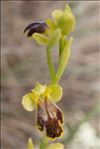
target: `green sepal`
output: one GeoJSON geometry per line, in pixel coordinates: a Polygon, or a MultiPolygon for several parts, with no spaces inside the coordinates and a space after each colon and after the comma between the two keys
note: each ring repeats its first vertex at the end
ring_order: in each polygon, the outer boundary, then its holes
{"type": "Polygon", "coordinates": [[[28,142],[27,149],[35,149],[31,138],[29,138],[28,142]]]}
{"type": "Polygon", "coordinates": [[[55,46],[55,45],[59,40],[61,36],[61,30],[59,29],[57,29],[53,32],[52,32],[51,36],[50,36],[47,48],[50,49],[55,46]]]}
{"type": "Polygon", "coordinates": [[[61,29],[62,35],[67,35],[71,32],[72,32],[75,26],[75,21],[76,23],[75,18],[69,6],[67,5],[66,4],[64,11],[60,10],[56,10],[52,12],[52,16],[54,20],[56,25],[57,25],[57,27],[61,29]]]}
{"type": "Polygon", "coordinates": [[[52,13],[52,16],[56,25],[58,25],[58,23],[63,14],[63,11],[58,9],[56,11],[55,9],[52,13]]]}
{"type": "Polygon", "coordinates": [[[48,43],[48,37],[45,36],[45,35],[38,33],[34,33],[32,36],[36,41],[38,44],[43,45],[47,45],[48,43]]]}
{"type": "Polygon", "coordinates": [[[53,21],[52,19],[48,18],[46,21],[47,24],[50,29],[51,33],[54,29],[55,31],[56,25],[53,21]]]}
{"type": "Polygon", "coordinates": [[[53,84],[49,86],[49,89],[51,89],[50,95],[50,99],[54,102],[56,102],[60,101],[60,100],[62,97],[62,87],[58,84],[53,84]]]}
{"type": "Polygon", "coordinates": [[[44,93],[46,89],[47,85],[43,85],[39,83],[36,83],[36,85],[34,89],[32,89],[32,92],[39,96],[41,96],[43,93],[44,95],[44,93]]]}
{"type": "Polygon", "coordinates": [[[25,110],[26,109],[27,111],[31,111],[30,112],[36,109],[37,98],[33,93],[29,93],[25,95],[24,95],[22,100],[22,104],[25,110]]]}

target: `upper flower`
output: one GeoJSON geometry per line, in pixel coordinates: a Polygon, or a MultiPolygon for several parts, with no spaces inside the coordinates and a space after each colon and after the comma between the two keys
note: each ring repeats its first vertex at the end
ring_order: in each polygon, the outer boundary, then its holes
{"type": "Polygon", "coordinates": [[[59,41],[60,37],[61,39],[61,34],[62,36],[66,36],[70,34],[73,30],[75,26],[75,22],[76,22],[75,18],[69,6],[67,4],[64,9],[65,10],[60,10],[58,9],[53,11],[52,13],[52,17],[53,19],[50,18],[48,19],[44,22],[35,22],[30,24],[25,28],[24,32],[24,34],[27,30],[28,32],[27,36],[30,37],[32,36],[37,42],[37,43],[41,45],[45,45],[49,46],[52,45],[52,48],[58,40],[59,41]]]}
{"type": "Polygon", "coordinates": [[[52,28],[49,23],[41,22],[35,22],[30,24],[24,29],[24,33],[26,33],[28,30],[27,37],[31,37],[36,40],[38,44],[43,45],[47,45],[49,48],[52,44],[52,46],[55,45],[56,42],[59,41],[60,37],[61,37],[61,33],[60,29],[56,28],[52,30],[52,28]]]}
{"type": "Polygon", "coordinates": [[[57,27],[60,28],[63,35],[67,35],[71,32],[72,32],[75,26],[75,18],[69,6],[67,5],[66,5],[64,10],[62,11],[63,10],[58,10],[58,9],[53,11],[52,14],[52,16],[57,27]]]}
{"type": "Polygon", "coordinates": [[[27,111],[34,111],[32,110],[37,109],[37,126],[40,131],[46,130],[46,135],[51,138],[54,139],[58,137],[62,136],[63,132],[62,126],[61,126],[63,123],[63,114],[62,112],[55,103],[56,102],[60,100],[62,96],[62,89],[58,84],[50,85],[48,86],[37,83],[34,89],[30,93],[26,94],[23,98],[22,103],[24,107],[27,111]]]}

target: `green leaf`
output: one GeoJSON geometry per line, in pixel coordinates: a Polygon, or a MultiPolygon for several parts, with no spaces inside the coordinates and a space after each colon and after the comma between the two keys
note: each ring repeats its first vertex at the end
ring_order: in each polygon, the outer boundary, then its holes
{"type": "Polygon", "coordinates": [[[61,30],[59,29],[57,29],[53,32],[52,33],[49,40],[48,45],[48,49],[50,49],[55,46],[55,45],[59,40],[61,36],[61,30]]]}
{"type": "Polygon", "coordinates": [[[28,111],[32,111],[35,110],[36,106],[36,100],[37,100],[34,94],[33,93],[30,93],[26,94],[24,97],[23,95],[22,103],[23,107],[28,111]]]}
{"type": "Polygon", "coordinates": [[[52,143],[54,144],[50,144],[46,149],[64,149],[64,145],[61,143],[52,143]]]}
{"type": "Polygon", "coordinates": [[[28,143],[27,149],[35,149],[31,138],[29,138],[28,143]]]}
{"type": "Polygon", "coordinates": [[[48,38],[44,35],[39,33],[35,33],[31,36],[34,38],[38,44],[43,45],[47,45],[48,43],[48,38]]]}
{"type": "Polygon", "coordinates": [[[54,85],[50,85],[49,87],[51,90],[50,97],[53,102],[58,102],[62,97],[62,87],[58,84],[52,84],[54,85]]]}
{"type": "Polygon", "coordinates": [[[70,50],[73,39],[71,37],[66,43],[66,45],[62,51],[61,56],[60,54],[59,64],[56,76],[57,80],[61,80],[60,79],[65,69],[69,59],[70,55],[71,48],[70,50]]]}

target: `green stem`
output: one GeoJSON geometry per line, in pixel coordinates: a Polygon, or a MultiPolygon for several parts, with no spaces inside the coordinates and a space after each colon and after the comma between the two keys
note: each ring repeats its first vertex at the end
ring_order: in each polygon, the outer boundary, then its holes
{"type": "Polygon", "coordinates": [[[65,36],[62,36],[59,41],[59,59],[60,61],[60,57],[65,45],[65,36]]]}
{"type": "Polygon", "coordinates": [[[49,142],[47,137],[43,137],[43,139],[42,139],[40,144],[39,149],[46,149],[46,147],[47,147],[49,142]]]}
{"type": "Polygon", "coordinates": [[[51,56],[51,49],[47,47],[47,58],[48,66],[50,74],[51,79],[51,83],[55,83],[55,71],[54,67],[51,56]]]}
{"type": "MultiPolygon", "coordinates": [[[[60,55],[59,59],[59,63],[56,75],[56,79],[58,83],[59,82],[63,74],[67,64],[69,60],[70,54],[70,50],[73,39],[71,37],[66,43],[65,47],[62,45],[60,48],[60,49],[59,53],[60,51],[59,55],[60,55]]],[[[64,40],[64,39],[63,37],[62,41],[59,42],[63,42],[62,44],[64,44],[64,40]]]]}

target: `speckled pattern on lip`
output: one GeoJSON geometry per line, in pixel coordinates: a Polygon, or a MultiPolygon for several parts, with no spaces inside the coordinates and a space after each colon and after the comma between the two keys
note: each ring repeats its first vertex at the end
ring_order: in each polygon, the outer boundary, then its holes
{"type": "Polygon", "coordinates": [[[52,103],[50,100],[44,99],[46,100],[42,103],[41,101],[38,105],[37,112],[37,125],[39,130],[42,131],[45,129],[47,137],[50,137],[52,139],[56,139],[58,137],[62,136],[63,132],[63,128],[61,126],[63,123],[63,116],[62,111],[58,108],[56,104],[52,103]]]}

